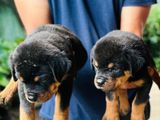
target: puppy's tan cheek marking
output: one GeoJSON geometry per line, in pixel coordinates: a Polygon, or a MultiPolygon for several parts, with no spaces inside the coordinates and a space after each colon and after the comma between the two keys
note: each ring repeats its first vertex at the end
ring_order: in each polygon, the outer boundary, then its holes
{"type": "Polygon", "coordinates": [[[34,79],[35,82],[38,82],[40,79],[39,75],[38,77],[37,75],[34,79]]]}
{"type": "Polygon", "coordinates": [[[93,60],[93,65],[96,67],[98,67],[98,62],[95,60],[93,60]]]}
{"type": "Polygon", "coordinates": [[[116,78],[116,87],[119,87],[127,81],[131,76],[131,75],[130,71],[124,71],[124,75],[120,77],[116,78]]]}
{"type": "Polygon", "coordinates": [[[109,68],[113,68],[114,67],[114,63],[110,63],[106,66],[109,68]]]}
{"type": "Polygon", "coordinates": [[[56,94],[58,90],[58,88],[60,84],[59,82],[55,83],[52,83],[49,87],[48,91],[45,92],[40,94],[39,98],[38,99],[39,102],[43,102],[48,100],[54,95],[52,94],[56,94]]]}
{"type": "Polygon", "coordinates": [[[52,94],[56,93],[60,84],[59,82],[55,82],[54,84],[53,82],[51,86],[50,84],[49,90],[52,94]]]}
{"type": "Polygon", "coordinates": [[[145,110],[146,103],[144,103],[137,105],[135,102],[137,95],[134,99],[133,104],[132,102],[132,107],[131,120],[145,120],[144,110],[145,110]]]}

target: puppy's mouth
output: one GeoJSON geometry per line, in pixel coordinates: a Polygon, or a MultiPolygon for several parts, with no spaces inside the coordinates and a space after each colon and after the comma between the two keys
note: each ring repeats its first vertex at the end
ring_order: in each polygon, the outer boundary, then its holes
{"type": "Polygon", "coordinates": [[[52,97],[53,94],[57,93],[59,85],[61,84],[59,83],[54,83],[50,85],[48,90],[47,91],[39,92],[41,93],[31,92],[25,92],[25,96],[27,100],[31,103],[40,102],[44,102],[48,100],[52,97]]]}
{"type": "Polygon", "coordinates": [[[111,91],[115,89],[115,82],[112,80],[110,80],[106,79],[108,80],[104,79],[100,78],[102,79],[97,78],[99,79],[95,79],[94,82],[97,89],[100,89],[105,92],[111,91]]]}
{"type": "Polygon", "coordinates": [[[46,92],[38,93],[32,93],[30,92],[25,94],[25,96],[28,102],[33,103],[38,102],[42,103],[40,102],[44,102],[50,99],[53,94],[54,93],[52,93],[49,91],[44,91],[46,92]]]}
{"type": "Polygon", "coordinates": [[[38,93],[28,92],[26,95],[27,100],[31,103],[33,103],[37,101],[38,97],[38,93]]]}

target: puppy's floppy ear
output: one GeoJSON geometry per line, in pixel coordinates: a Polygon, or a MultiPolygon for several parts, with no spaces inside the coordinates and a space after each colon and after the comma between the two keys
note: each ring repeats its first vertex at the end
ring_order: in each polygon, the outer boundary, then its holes
{"type": "Polygon", "coordinates": [[[142,54],[142,53],[139,52],[139,51],[131,49],[126,49],[128,50],[124,50],[123,55],[123,56],[128,64],[129,64],[130,72],[131,70],[133,77],[134,75],[134,74],[144,66],[146,61],[145,60],[142,54]]]}
{"type": "Polygon", "coordinates": [[[19,80],[17,79],[15,70],[13,60],[13,54],[11,54],[9,58],[9,62],[12,76],[14,81],[15,81],[19,80]]]}
{"type": "Polygon", "coordinates": [[[93,59],[94,58],[90,57],[90,65],[92,70],[96,70],[95,69],[93,65],[93,59]]]}
{"type": "Polygon", "coordinates": [[[90,65],[92,70],[95,71],[95,69],[93,65],[93,58],[94,60],[93,54],[94,48],[92,48],[90,55],[90,65]]]}
{"type": "Polygon", "coordinates": [[[71,62],[68,58],[64,57],[53,57],[55,58],[50,58],[50,61],[49,59],[48,64],[53,74],[55,80],[57,81],[57,79],[60,83],[60,81],[65,74],[70,70],[71,66],[71,62]]]}

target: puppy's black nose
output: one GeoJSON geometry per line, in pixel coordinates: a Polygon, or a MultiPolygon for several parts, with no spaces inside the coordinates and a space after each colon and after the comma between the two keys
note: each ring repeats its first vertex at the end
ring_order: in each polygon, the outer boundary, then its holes
{"type": "Polygon", "coordinates": [[[28,92],[28,99],[33,102],[36,102],[38,97],[37,93],[28,92]]]}
{"type": "Polygon", "coordinates": [[[97,77],[96,82],[99,86],[102,86],[106,81],[106,80],[102,78],[98,78],[97,77]]]}

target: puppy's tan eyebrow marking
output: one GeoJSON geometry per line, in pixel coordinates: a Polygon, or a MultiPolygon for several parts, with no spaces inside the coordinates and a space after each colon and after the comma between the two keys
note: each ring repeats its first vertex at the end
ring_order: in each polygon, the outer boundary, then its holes
{"type": "Polygon", "coordinates": [[[35,82],[39,81],[40,77],[38,76],[37,75],[34,79],[35,82]]]}
{"type": "Polygon", "coordinates": [[[106,66],[109,68],[113,68],[114,67],[114,63],[110,63],[106,66]]]}
{"type": "Polygon", "coordinates": [[[93,60],[93,63],[95,67],[98,67],[98,64],[96,60],[93,60]]]}

